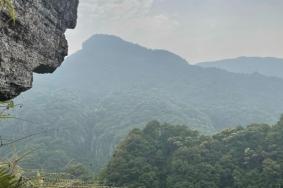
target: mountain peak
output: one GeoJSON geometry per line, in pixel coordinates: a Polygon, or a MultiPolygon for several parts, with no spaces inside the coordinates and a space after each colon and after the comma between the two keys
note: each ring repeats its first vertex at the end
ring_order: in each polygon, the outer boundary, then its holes
{"type": "Polygon", "coordinates": [[[88,39],[88,40],[83,43],[83,48],[90,46],[88,45],[93,45],[98,42],[100,43],[103,42],[124,42],[122,41],[126,42],[121,38],[119,37],[114,35],[104,34],[95,34],[88,39]]]}
{"type": "Polygon", "coordinates": [[[153,57],[164,60],[164,62],[177,62],[182,63],[188,65],[188,62],[183,58],[173,53],[163,49],[153,49],[142,46],[136,43],[130,42],[119,37],[114,35],[102,34],[95,34],[86,41],[84,43],[81,52],[88,53],[92,53],[90,54],[97,53],[103,54],[108,53],[115,54],[119,56],[121,56],[121,54],[127,54],[127,56],[134,56],[142,58],[147,57],[153,57]]]}

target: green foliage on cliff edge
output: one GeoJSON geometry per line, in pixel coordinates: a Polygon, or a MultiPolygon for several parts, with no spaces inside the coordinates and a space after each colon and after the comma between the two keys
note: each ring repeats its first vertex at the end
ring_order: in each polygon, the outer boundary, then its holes
{"type": "Polygon", "coordinates": [[[10,110],[14,108],[15,106],[14,102],[12,101],[6,101],[4,102],[0,101],[0,121],[4,119],[11,118],[12,118],[8,112],[10,110]]]}
{"type": "Polygon", "coordinates": [[[32,186],[32,182],[24,177],[22,176],[23,172],[22,168],[18,166],[18,163],[20,159],[21,161],[21,157],[14,159],[10,159],[7,161],[0,161],[0,188],[29,188],[36,187],[32,186]]]}
{"type": "Polygon", "coordinates": [[[16,20],[16,12],[14,6],[14,4],[12,0],[0,0],[0,11],[5,10],[7,11],[13,22],[16,20]]]}

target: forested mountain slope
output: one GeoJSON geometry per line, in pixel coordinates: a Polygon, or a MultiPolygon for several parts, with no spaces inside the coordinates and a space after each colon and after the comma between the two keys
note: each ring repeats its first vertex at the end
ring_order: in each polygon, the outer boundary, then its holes
{"type": "Polygon", "coordinates": [[[243,188],[254,187],[259,188],[280,187],[283,183],[283,149],[282,145],[283,139],[283,116],[280,121],[274,126],[270,126],[265,124],[254,124],[244,128],[240,127],[232,129],[228,129],[212,136],[201,136],[198,132],[190,130],[187,127],[181,126],[164,125],[157,122],[151,122],[142,130],[138,129],[134,129],[122,143],[117,148],[112,159],[105,170],[102,174],[102,181],[109,185],[133,188],[139,187],[152,188],[212,188],[226,188],[231,187],[243,188]]]}
{"type": "Polygon", "coordinates": [[[199,63],[198,65],[202,67],[213,67],[218,68],[232,72],[239,73],[246,73],[250,74],[255,73],[259,73],[263,75],[276,77],[283,78],[283,59],[268,57],[264,58],[254,57],[238,57],[240,58],[231,59],[227,59],[216,61],[199,63]]]}
{"type": "Polygon", "coordinates": [[[46,134],[36,136],[24,142],[22,150],[30,148],[40,148],[26,161],[24,166],[32,168],[49,168],[53,170],[59,169],[73,159],[82,162],[90,168],[97,170],[104,166],[111,156],[114,146],[133,128],[142,128],[149,121],[156,120],[173,124],[182,124],[205,133],[213,133],[224,128],[259,122],[270,123],[275,122],[283,111],[283,80],[275,78],[269,78],[258,74],[248,75],[236,74],[220,70],[189,65],[185,60],[176,55],[164,50],[152,50],[125,41],[117,37],[105,35],[95,35],[84,44],[82,50],[68,57],[62,67],[48,79],[36,77],[33,90],[18,98],[15,103],[23,104],[23,108],[17,110],[14,115],[20,119],[1,122],[0,131],[9,138],[17,138],[41,130],[49,129],[46,134]]]}
{"type": "MultiPolygon", "coordinates": [[[[69,57],[64,65],[53,78],[53,83],[47,82],[48,86],[58,83],[57,88],[66,88],[82,92],[81,97],[84,93],[92,93],[105,97],[115,93],[120,93],[128,99],[127,95],[133,91],[139,92],[138,97],[144,96],[155,97],[163,101],[164,103],[171,102],[177,103],[178,106],[186,106],[202,117],[206,117],[209,126],[203,127],[217,130],[228,126],[243,125],[253,122],[271,120],[275,121],[279,116],[283,108],[281,104],[283,97],[281,93],[282,80],[274,78],[269,78],[259,75],[248,75],[234,74],[224,71],[212,69],[199,68],[198,66],[193,66],[180,57],[167,51],[147,49],[138,45],[127,42],[115,36],[103,35],[95,35],[84,44],[82,50],[75,54],[69,57]],[[232,118],[239,113],[239,118],[232,118]]],[[[43,85],[40,81],[37,85],[43,85]]],[[[109,98],[114,98],[116,94],[111,97],[109,98]]],[[[195,127],[200,126],[203,122],[195,127]]]]}

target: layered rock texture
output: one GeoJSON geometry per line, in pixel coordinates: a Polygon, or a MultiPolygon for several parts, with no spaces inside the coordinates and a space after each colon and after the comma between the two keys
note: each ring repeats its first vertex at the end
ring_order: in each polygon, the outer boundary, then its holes
{"type": "Polygon", "coordinates": [[[67,29],[76,27],[78,0],[14,0],[15,7],[17,15],[15,22],[12,22],[9,16],[5,10],[0,12],[0,100],[6,100],[14,98],[22,92],[32,87],[33,73],[51,73],[56,70],[57,67],[60,66],[68,52],[68,45],[64,34],[67,29]]]}

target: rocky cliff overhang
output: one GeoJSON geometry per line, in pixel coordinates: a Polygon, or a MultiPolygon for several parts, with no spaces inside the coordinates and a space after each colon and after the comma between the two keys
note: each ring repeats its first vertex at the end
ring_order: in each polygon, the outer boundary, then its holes
{"type": "Polygon", "coordinates": [[[60,66],[68,52],[68,45],[64,34],[67,29],[76,27],[77,14],[78,0],[14,0],[15,9],[17,14],[16,21],[13,23],[6,11],[0,11],[0,100],[6,100],[11,99],[17,96],[22,92],[32,88],[33,73],[51,73],[56,70],[56,68],[60,66]]]}

